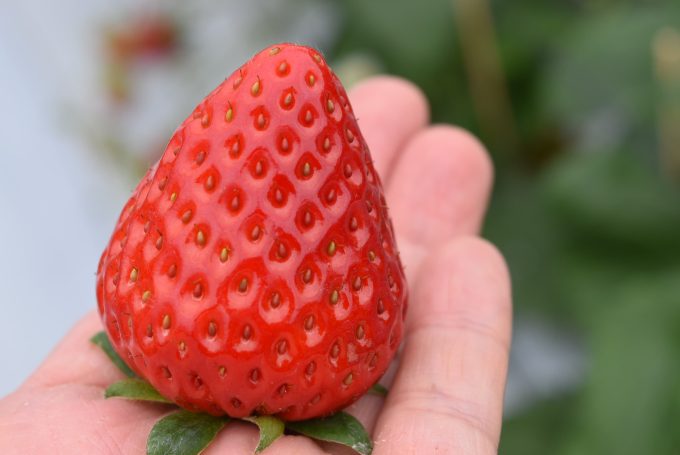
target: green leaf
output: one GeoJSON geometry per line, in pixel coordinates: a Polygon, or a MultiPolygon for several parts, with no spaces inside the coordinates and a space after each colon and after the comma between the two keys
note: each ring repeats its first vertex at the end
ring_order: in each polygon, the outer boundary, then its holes
{"type": "Polygon", "coordinates": [[[157,422],[151,431],[147,443],[147,455],[198,455],[213,441],[217,434],[229,420],[225,417],[215,417],[207,414],[197,413],[182,410],[166,416],[157,422]]]}
{"type": "Polygon", "coordinates": [[[263,451],[273,443],[278,438],[283,435],[284,427],[283,421],[273,416],[251,416],[242,419],[258,425],[260,432],[260,436],[259,443],[256,449],[256,453],[259,453],[263,451]]]}
{"type": "Polygon", "coordinates": [[[330,416],[323,418],[310,419],[305,421],[287,422],[286,427],[291,430],[314,439],[342,444],[352,448],[361,455],[368,455],[372,453],[373,448],[373,444],[368,434],[360,422],[352,416],[344,412],[339,412],[330,416]]]}
{"type": "Polygon", "coordinates": [[[388,389],[384,386],[378,383],[375,383],[369,390],[369,392],[379,396],[386,397],[388,393],[388,389]]]}
{"type": "Polygon", "coordinates": [[[173,403],[163,396],[147,382],[136,378],[131,378],[129,379],[121,380],[111,385],[106,389],[105,398],[118,397],[133,400],[149,401],[163,403],[173,403]]]}
{"type": "Polygon", "coordinates": [[[90,340],[92,343],[100,347],[113,362],[123,373],[129,377],[136,377],[136,375],[116,352],[110,342],[110,341],[105,332],[101,331],[92,337],[90,340]]]}
{"type": "Polygon", "coordinates": [[[594,239],[598,243],[611,244],[615,250],[630,251],[632,246],[650,252],[659,251],[670,254],[673,259],[677,257],[680,246],[677,235],[680,224],[680,192],[668,182],[663,182],[647,163],[633,152],[624,149],[607,151],[603,149],[592,152],[585,151],[573,153],[555,162],[544,178],[546,202],[560,222],[578,230],[580,234],[594,239]]]}

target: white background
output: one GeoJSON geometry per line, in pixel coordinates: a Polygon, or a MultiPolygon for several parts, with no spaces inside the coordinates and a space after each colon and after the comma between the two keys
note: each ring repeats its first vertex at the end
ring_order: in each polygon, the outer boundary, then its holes
{"type": "Polygon", "coordinates": [[[60,118],[60,104],[72,97],[92,92],[93,75],[92,41],[82,38],[92,33],[92,18],[98,15],[96,3],[71,1],[52,2],[34,1],[3,2],[0,20],[0,337],[1,354],[0,397],[14,389],[39,363],[74,322],[95,306],[94,278],[99,254],[105,243],[119,207],[123,203],[131,184],[84,148],[84,143],[66,132],[60,118]]]}

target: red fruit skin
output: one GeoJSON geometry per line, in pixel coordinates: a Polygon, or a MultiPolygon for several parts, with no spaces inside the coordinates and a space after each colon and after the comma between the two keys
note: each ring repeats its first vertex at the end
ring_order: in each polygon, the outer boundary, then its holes
{"type": "Polygon", "coordinates": [[[130,367],[169,399],[190,410],[241,417],[256,414],[276,414],[285,420],[300,420],[329,414],[352,403],[382,376],[399,345],[407,303],[407,289],[381,185],[343,87],[317,51],[303,46],[280,44],[263,50],[210,93],[174,133],[161,159],[147,173],[123,209],[111,239],[100,260],[97,278],[98,309],[113,346],[130,367]]]}

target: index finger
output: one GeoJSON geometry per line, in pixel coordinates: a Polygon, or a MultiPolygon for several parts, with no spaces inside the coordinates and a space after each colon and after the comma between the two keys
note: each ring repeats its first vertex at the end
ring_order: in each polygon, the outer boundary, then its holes
{"type": "Polygon", "coordinates": [[[386,184],[390,177],[391,169],[402,147],[408,140],[428,123],[429,114],[427,101],[421,91],[414,85],[406,80],[389,76],[380,76],[365,80],[350,90],[349,96],[360,129],[369,147],[374,166],[382,181],[386,184]]]}

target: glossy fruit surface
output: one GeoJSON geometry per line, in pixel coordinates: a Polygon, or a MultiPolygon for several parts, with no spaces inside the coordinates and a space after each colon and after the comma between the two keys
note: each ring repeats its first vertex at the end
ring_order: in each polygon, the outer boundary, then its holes
{"type": "Polygon", "coordinates": [[[238,417],[253,414],[275,414],[294,421],[327,414],[356,401],[384,372],[399,345],[406,308],[407,290],[382,189],[343,87],[317,51],[303,46],[281,44],[263,50],[209,94],[175,132],[159,162],[149,170],[125,206],[99,264],[97,287],[99,310],[114,347],[136,373],[150,382],[160,393],[188,409],[238,417]]]}

